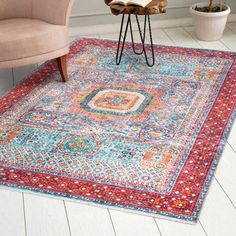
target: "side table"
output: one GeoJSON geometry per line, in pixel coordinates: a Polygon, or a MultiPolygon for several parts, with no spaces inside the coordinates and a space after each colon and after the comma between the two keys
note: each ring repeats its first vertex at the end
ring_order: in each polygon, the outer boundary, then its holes
{"type": "MultiPolygon", "coordinates": [[[[118,66],[121,62],[124,48],[127,36],[128,29],[130,29],[131,38],[133,51],[136,55],[140,55],[144,54],[147,65],[151,68],[155,63],[155,59],[153,43],[152,34],[150,15],[164,13],[166,12],[166,8],[168,4],[166,0],[153,0],[153,1],[146,6],[147,7],[132,6],[112,5],[110,6],[112,14],[117,15],[122,14],[122,18],[121,23],[118,43],[117,50],[116,59],[116,63],[118,66]],[[142,45],[142,49],[138,52],[135,48],[133,32],[132,21],[132,15],[136,16],[135,17],[142,45]],[[147,27],[149,32],[151,52],[153,57],[149,60],[148,58],[146,47],[146,41],[147,27]],[[144,24],[142,30],[139,20],[139,15],[144,15],[144,24]],[[127,15],[127,19],[125,24],[125,15],[127,15]],[[122,39],[122,34],[123,36],[123,42],[122,39]]],[[[105,0],[105,2],[108,6],[112,0],[105,0]]]]}

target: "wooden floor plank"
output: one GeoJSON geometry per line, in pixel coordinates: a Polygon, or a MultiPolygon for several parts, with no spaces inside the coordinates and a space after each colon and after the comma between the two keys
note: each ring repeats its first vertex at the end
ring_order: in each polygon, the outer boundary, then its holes
{"type": "Polygon", "coordinates": [[[236,211],[234,207],[232,205],[228,198],[223,191],[218,183],[213,179],[210,189],[200,215],[200,219],[201,223],[206,231],[208,236],[225,236],[223,235],[231,236],[235,236],[236,234],[236,211]]]}
{"type": "Polygon", "coordinates": [[[69,202],[65,202],[69,221],[70,226],[71,230],[72,236],[115,236],[114,231],[113,229],[111,220],[109,216],[108,210],[104,208],[100,208],[92,206],[83,205],[78,203],[71,202],[67,201],[69,202]]]}
{"type": "Polygon", "coordinates": [[[117,236],[158,236],[161,234],[160,233],[154,219],[152,217],[148,217],[136,214],[132,214],[124,212],[113,210],[109,210],[111,215],[115,230],[117,236]]]}
{"type": "MultiPolygon", "coordinates": [[[[154,44],[170,46],[174,46],[174,44],[173,42],[168,36],[162,29],[153,29],[152,32],[152,36],[153,42],[154,44]]],[[[135,42],[141,42],[140,35],[139,31],[134,31],[133,33],[135,42]]],[[[150,38],[149,34],[147,34],[145,39],[147,43],[150,43],[150,38]]],[[[131,40],[130,35],[127,37],[130,41],[131,40]]]]}
{"type": "Polygon", "coordinates": [[[168,36],[162,29],[154,29],[152,33],[154,43],[162,45],[173,46],[174,46],[174,43],[173,42],[168,36]]]}
{"type": "Polygon", "coordinates": [[[233,51],[236,51],[236,35],[231,29],[227,28],[226,28],[223,38],[220,40],[226,47],[233,51]]]}
{"type": "Polygon", "coordinates": [[[180,28],[172,28],[164,29],[165,32],[174,43],[177,46],[188,47],[195,48],[199,48],[200,46],[191,36],[188,32],[186,32],[183,28],[179,27],[180,28]]]}
{"type": "MultiPolygon", "coordinates": [[[[172,41],[170,39],[165,33],[163,30],[159,29],[153,29],[152,34],[153,39],[153,43],[163,45],[168,45],[172,46],[174,45],[172,41]]],[[[107,34],[101,34],[100,37],[103,38],[109,39],[118,40],[119,35],[118,31],[117,33],[107,34]]],[[[138,31],[134,31],[133,33],[134,37],[134,41],[136,42],[140,42],[140,33],[138,31]]],[[[150,42],[150,39],[149,34],[146,38],[146,41],[149,42],[150,42]]],[[[128,32],[127,40],[129,41],[131,40],[130,35],[128,32]]]]}
{"type": "MultiPolygon", "coordinates": [[[[79,35],[75,36],[77,35],[73,36],[70,36],[69,39],[70,44],[71,43],[75,40],[79,39],[81,37],[79,35]]],[[[83,37],[92,38],[98,38],[99,40],[100,36],[98,35],[88,35],[90,36],[85,36],[83,37]]]]}
{"type": "Polygon", "coordinates": [[[22,67],[13,68],[13,74],[14,82],[14,86],[15,86],[26,77],[30,75],[38,66],[36,64],[34,65],[30,65],[22,67]]]}
{"type": "Polygon", "coordinates": [[[221,158],[216,173],[215,171],[215,176],[218,181],[232,202],[235,208],[236,208],[236,154],[231,147],[227,144],[221,158]]]}
{"type": "Polygon", "coordinates": [[[3,236],[24,236],[25,234],[24,212],[22,194],[20,193],[7,190],[0,189],[0,235],[3,236]]]}
{"type": "Polygon", "coordinates": [[[232,126],[230,134],[228,138],[228,141],[231,146],[234,150],[236,153],[236,122],[234,122],[233,126],[232,126]]]}
{"type": "Polygon", "coordinates": [[[11,87],[12,89],[14,85],[12,70],[13,69],[0,69],[0,97],[4,95],[6,92],[10,91],[11,87]]]}
{"type": "Polygon", "coordinates": [[[76,35],[75,37],[69,37],[69,42],[71,43],[75,40],[77,39],[76,35]]]}
{"type": "Polygon", "coordinates": [[[229,28],[236,34],[236,22],[230,22],[232,23],[228,23],[227,26],[229,28]]]}
{"type": "Polygon", "coordinates": [[[118,31],[117,33],[105,34],[98,35],[101,36],[99,37],[103,39],[107,39],[118,40],[119,38],[119,36],[118,31]]]}
{"type": "Polygon", "coordinates": [[[191,231],[191,236],[204,236],[206,235],[204,231],[204,230],[199,222],[197,224],[193,225],[182,223],[172,221],[168,220],[158,219],[157,218],[155,219],[160,229],[162,236],[189,236],[191,231]]]}
{"type": "Polygon", "coordinates": [[[70,236],[70,232],[69,227],[66,216],[64,205],[62,200],[58,200],[50,198],[44,197],[28,194],[24,194],[26,223],[27,236],[70,236]]]}
{"type": "Polygon", "coordinates": [[[208,49],[219,50],[224,50],[228,51],[229,50],[222,42],[218,41],[209,42],[207,41],[202,41],[198,39],[197,38],[194,32],[194,31],[193,27],[186,27],[184,28],[191,36],[200,46],[200,48],[208,49]]]}

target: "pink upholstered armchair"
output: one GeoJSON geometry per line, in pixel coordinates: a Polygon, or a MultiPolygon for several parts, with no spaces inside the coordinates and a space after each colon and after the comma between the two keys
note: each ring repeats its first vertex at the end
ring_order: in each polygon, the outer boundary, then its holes
{"type": "Polygon", "coordinates": [[[75,0],[0,0],[0,68],[9,68],[33,64],[52,59],[57,58],[58,65],[64,82],[67,80],[66,60],[66,56],[69,51],[68,34],[68,23],[72,5],[75,0]]]}

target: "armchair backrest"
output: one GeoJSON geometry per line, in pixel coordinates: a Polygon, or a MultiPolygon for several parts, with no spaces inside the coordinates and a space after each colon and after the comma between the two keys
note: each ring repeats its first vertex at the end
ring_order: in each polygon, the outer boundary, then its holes
{"type": "Polygon", "coordinates": [[[19,18],[19,17],[39,19],[43,20],[52,24],[64,25],[68,25],[69,17],[74,0],[0,0],[0,19],[13,18],[19,18]]]}
{"type": "Polygon", "coordinates": [[[70,13],[74,0],[33,0],[33,4],[32,13],[33,18],[40,19],[48,22],[54,24],[64,25],[68,25],[70,13]]]}
{"type": "Polygon", "coordinates": [[[33,0],[0,0],[0,20],[2,19],[11,18],[24,17],[26,18],[31,17],[32,1],[33,0]]]}

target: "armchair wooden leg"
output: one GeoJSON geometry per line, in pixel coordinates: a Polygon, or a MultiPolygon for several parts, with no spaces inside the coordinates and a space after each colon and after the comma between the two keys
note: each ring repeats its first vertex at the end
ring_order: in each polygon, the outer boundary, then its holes
{"type": "Polygon", "coordinates": [[[63,80],[63,82],[67,82],[67,55],[63,55],[65,56],[62,56],[58,58],[57,57],[57,62],[60,73],[63,80]]]}

